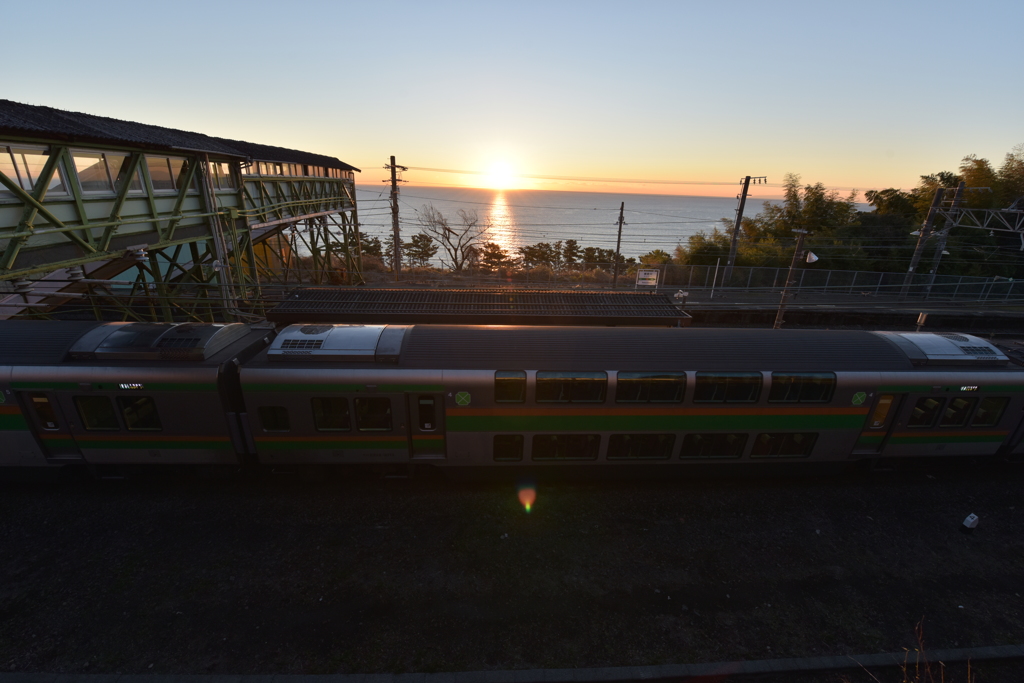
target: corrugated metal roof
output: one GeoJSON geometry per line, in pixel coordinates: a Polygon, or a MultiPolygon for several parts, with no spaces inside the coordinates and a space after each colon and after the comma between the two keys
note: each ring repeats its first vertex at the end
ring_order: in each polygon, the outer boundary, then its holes
{"type": "Polygon", "coordinates": [[[283,162],[309,164],[354,171],[358,169],[333,157],[277,147],[214,137],[198,133],[76,112],[71,112],[44,106],[31,105],[0,99],[0,134],[46,137],[74,143],[111,143],[155,149],[200,151],[237,157],[283,162]]]}
{"type": "Polygon", "coordinates": [[[878,335],[864,331],[670,328],[496,327],[464,327],[433,325],[416,325],[410,333],[402,350],[400,365],[404,367],[461,369],[615,370],[692,370],[749,371],[770,369],[800,371],[912,371],[913,366],[905,354],[878,335]]]}
{"type": "Polygon", "coordinates": [[[648,292],[617,291],[466,290],[301,288],[294,291],[268,314],[268,320],[280,323],[326,322],[331,323],[430,323],[567,325],[572,324],[605,325],[687,325],[690,319],[667,295],[648,292]]]}

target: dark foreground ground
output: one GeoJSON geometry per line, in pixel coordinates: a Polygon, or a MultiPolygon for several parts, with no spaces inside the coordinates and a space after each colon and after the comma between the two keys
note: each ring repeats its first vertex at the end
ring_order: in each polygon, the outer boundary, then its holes
{"type": "MultiPolygon", "coordinates": [[[[1024,643],[1024,468],[978,468],[967,463],[952,467],[923,465],[901,473],[782,477],[765,481],[730,477],[574,483],[538,481],[538,501],[529,515],[518,504],[514,482],[383,481],[364,475],[285,474],[222,479],[152,476],[118,481],[19,482],[0,478],[0,670],[99,673],[347,673],[618,666],[884,652],[916,647],[915,626],[922,621],[926,646],[949,648],[1024,643]],[[977,533],[959,534],[962,518],[973,512],[982,518],[977,533]]],[[[1004,663],[975,666],[979,681],[1024,678],[1024,666],[1004,663]]],[[[790,681],[839,681],[840,674],[786,678],[790,681]]],[[[867,672],[851,672],[849,681],[871,681],[867,672]]],[[[962,666],[945,680],[966,680],[962,666]]]]}

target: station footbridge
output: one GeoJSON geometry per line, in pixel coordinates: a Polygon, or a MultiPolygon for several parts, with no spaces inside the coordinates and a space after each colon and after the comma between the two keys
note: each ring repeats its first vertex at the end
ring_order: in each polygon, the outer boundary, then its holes
{"type": "Polygon", "coordinates": [[[295,282],[315,284],[358,284],[362,278],[354,173],[360,170],[334,157],[0,99],[0,318],[47,316],[71,303],[80,316],[91,309],[97,317],[169,321],[205,321],[262,317],[263,288],[295,282]]]}

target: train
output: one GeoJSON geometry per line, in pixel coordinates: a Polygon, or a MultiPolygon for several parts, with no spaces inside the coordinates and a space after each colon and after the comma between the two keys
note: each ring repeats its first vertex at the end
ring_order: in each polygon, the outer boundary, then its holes
{"type": "Polygon", "coordinates": [[[1004,345],[961,333],[627,327],[563,327],[486,325],[166,323],[17,320],[0,322],[0,468],[129,465],[381,465],[397,468],[424,465],[453,470],[529,467],[613,468],[640,465],[678,469],[700,464],[737,467],[780,462],[879,462],[924,456],[1018,457],[1024,454],[1024,367],[1004,345]]]}

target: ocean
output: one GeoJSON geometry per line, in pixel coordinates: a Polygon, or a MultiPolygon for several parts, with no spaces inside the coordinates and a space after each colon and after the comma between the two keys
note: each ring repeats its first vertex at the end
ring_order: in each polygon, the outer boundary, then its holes
{"type": "MultiPolygon", "coordinates": [[[[714,197],[521,190],[494,190],[442,187],[421,187],[406,185],[400,189],[399,209],[402,238],[407,241],[422,229],[417,217],[425,206],[431,205],[449,219],[451,226],[460,224],[458,210],[475,213],[482,226],[487,226],[485,241],[494,241],[514,255],[516,247],[575,238],[581,247],[615,248],[620,203],[625,202],[621,252],[626,257],[636,257],[656,249],[672,253],[677,244],[686,242],[687,237],[699,231],[709,232],[720,225],[721,218],[733,219],[738,203],[735,197],[714,197]]],[[[356,186],[359,219],[363,233],[383,240],[392,232],[388,184],[378,187],[356,186]]],[[[765,200],[755,195],[748,196],[744,216],[754,216],[760,211],[765,200]]]]}

